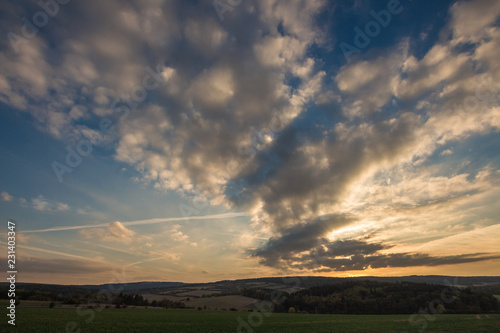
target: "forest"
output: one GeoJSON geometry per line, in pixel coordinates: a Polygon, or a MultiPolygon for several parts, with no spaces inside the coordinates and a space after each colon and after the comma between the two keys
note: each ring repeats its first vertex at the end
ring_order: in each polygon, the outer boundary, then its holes
{"type": "MultiPolygon", "coordinates": [[[[312,287],[298,291],[280,299],[285,300],[275,305],[275,312],[291,312],[329,314],[409,314],[423,312],[468,314],[473,313],[499,313],[499,302],[493,295],[468,288],[460,289],[455,287],[432,284],[405,282],[391,283],[371,281],[349,281],[342,283],[312,287]]],[[[241,293],[245,296],[264,300],[277,299],[271,295],[277,293],[270,289],[244,289],[241,293]]]]}

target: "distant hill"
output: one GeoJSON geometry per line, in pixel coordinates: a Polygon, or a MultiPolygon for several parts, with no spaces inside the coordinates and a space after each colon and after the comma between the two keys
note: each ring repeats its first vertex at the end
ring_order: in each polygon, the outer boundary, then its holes
{"type": "MultiPolygon", "coordinates": [[[[322,277],[274,277],[220,281],[207,283],[157,282],[140,282],[124,284],[80,285],[62,285],[21,283],[17,283],[16,296],[18,300],[29,300],[59,302],[65,305],[84,304],[106,304],[118,307],[139,306],[233,310],[254,311],[258,310],[257,304],[262,301],[275,303],[275,312],[285,312],[294,311],[308,313],[367,314],[392,314],[413,313],[429,307],[437,300],[440,305],[440,311],[446,313],[498,313],[499,307],[498,300],[492,295],[500,295],[500,277],[465,277],[437,276],[405,276],[403,277],[366,277],[344,278],[322,277]],[[277,303],[274,296],[278,295],[283,302],[277,303]]],[[[1,294],[7,297],[8,283],[0,283],[1,294]]]]}
{"type": "Polygon", "coordinates": [[[162,289],[166,288],[181,287],[187,284],[180,282],[132,282],[134,283],[116,284],[118,283],[112,284],[90,285],[72,285],[72,287],[76,287],[81,288],[93,290],[107,289],[114,290],[120,289],[124,292],[136,292],[145,290],[156,289],[162,289]]]}
{"type": "MultiPolygon", "coordinates": [[[[169,288],[182,286],[187,284],[180,282],[137,282],[121,284],[111,284],[89,285],[70,285],[50,284],[28,283],[19,282],[15,284],[20,288],[32,290],[50,291],[48,292],[57,291],[67,291],[74,293],[85,292],[91,290],[109,289],[110,286],[116,289],[119,287],[124,291],[137,290],[143,290],[157,288],[169,288]]],[[[4,287],[10,284],[7,282],[0,282],[0,287],[4,287]]]]}
{"type": "MultiPolygon", "coordinates": [[[[84,293],[85,290],[92,291],[103,289],[120,290],[124,292],[132,293],[186,287],[213,288],[230,292],[253,286],[265,285],[277,288],[274,289],[283,289],[287,288],[300,289],[330,284],[342,283],[348,281],[372,281],[393,283],[402,282],[407,282],[426,283],[431,284],[465,286],[472,287],[500,285],[500,276],[477,276],[461,277],[432,275],[424,276],[411,275],[413,276],[389,277],[348,277],[344,278],[332,277],[301,276],[283,277],[268,277],[247,279],[231,280],[227,280],[205,283],[161,282],[137,282],[121,284],[77,285],[64,285],[48,284],[26,283],[17,283],[18,288],[22,288],[30,290],[38,290],[50,292],[69,293],[84,293]]],[[[1,282],[0,287],[4,287],[8,286],[8,282],[1,282]]]]}

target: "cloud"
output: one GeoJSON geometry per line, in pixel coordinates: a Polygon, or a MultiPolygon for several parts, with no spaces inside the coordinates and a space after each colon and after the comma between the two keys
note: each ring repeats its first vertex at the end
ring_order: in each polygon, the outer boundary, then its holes
{"type": "Polygon", "coordinates": [[[335,80],[341,93],[342,101],[344,105],[343,110],[349,117],[361,116],[365,116],[380,110],[381,107],[387,104],[392,97],[396,95],[400,79],[400,73],[408,52],[408,41],[404,41],[389,54],[385,54],[376,59],[364,60],[348,65],[343,66],[335,77],[335,80]]]}
{"type": "Polygon", "coordinates": [[[112,240],[119,241],[127,243],[131,241],[133,236],[135,235],[135,232],[131,230],[126,228],[122,223],[116,221],[109,224],[109,225],[106,229],[102,228],[88,229],[83,229],[78,232],[86,238],[97,238],[103,241],[107,241],[112,240]]]}
{"type": "Polygon", "coordinates": [[[62,211],[66,211],[70,210],[70,209],[69,205],[59,202],[51,201],[47,200],[41,195],[34,199],[32,199],[32,206],[35,210],[42,211],[51,212],[62,211]]]}
{"type": "Polygon", "coordinates": [[[308,223],[299,224],[288,227],[281,231],[281,235],[270,238],[264,246],[252,252],[252,256],[264,258],[261,262],[269,266],[280,266],[280,262],[291,258],[295,254],[310,250],[323,242],[323,235],[329,232],[333,229],[346,225],[351,222],[351,218],[340,216],[331,216],[329,217],[319,218],[308,223]]]}
{"type": "MultiPolygon", "coordinates": [[[[311,240],[306,233],[288,233],[295,227],[314,231],[316,226],[305,223],[318,215],[349,213],[354,214],[353,221],[379,221],[379,228],[384,228],[385,223],[411,216],[411,221],[417,225],[423,218],[414,215],[428,207],[434,207],[431,216],[455,216],[452,210],[489,192],[497,177],[488,170],[477,170],[477,179],[466,173],[456,174],[448,177],[438,176],[438,168],[429,169],[430,157],[440,146],[457,141],[463,142],[474,133],[481,135],[499,130],[497,99],[479,100],[475,91],[491,89],[495,84],[479,85],[479,73],[474,71],[473,60],[474,55],[455,48],[452,41],[440,41],[419,60],[411,54],[405,42],[395,47],[386,55],[357,61],[341,68],[335,77],[341,96],[343,112],[350,118],[359,117],[356,121],[338,121],[332,132],[317,125],[316,131],[324,133],[319,140],[307,132],[305,141],[296,143],[288,138],[281,148],[279,138],[270,149],[274,161],[267,156],[258,162],[277,164],[274,170],[265,165],[259,170],[266,170],[266,177],[247,176],[243,179],[246,186],[244,193],[253,200],[254,221],[282,235],[273,238],[262,247],[253,252],[265,265],[282,268],[294,262],[299,266],[309,260],[306,256],[299,255],[300,251],[312,251],[318,243],[322,246],[329,244],[326,230],[315,232],[311,240]],[[395,113],[374,117],[369,114],[384,108],[391,109],[395,98],[399,99],[401,104],[395,113]],[[384,172],[398,181],[394,184],[381,186],[364,186],[373,181],[387,181],[379,178],[384,172]],[[477,103],[477,107],[471,111],[458,110],[452,105],[461,105],[465,110],[465,99],[477,103]],[[408,168],[403,179],[393,172],[404,166],[408,168]],[[379,216],[390,214],[394,208],[394,216],[385,218],[379,216]],[[418,104],[417,110],[409,107],[412,102],[418,104]]],[[[471,255],[436,257],[420,253],[386,254],[375,253],[366,258],[350,252],[357,260],[329,258],[328,267],[336,270],[372,267],[404,267],[405,259],[409,266],[427,265],[431,266],[449,263],[470,262],[492,257],[471,255]]],[[[495,28],[488,31],[491,39],[483,39],[483,46],[496,39],[495,28]]],[[[484,64],[493,69],[489,56],[484,55],[484,64]]],[[[495,78],[500,72],[491,72],[495,78]]],[[[387,235],[392,234],[387,226],[387,235]]]]}
{"type": "Polygon", "coordinates": [[[116,221],[116,222],[111,223],[107,230],[107,234],[113,237],[120,239],[127,239],[134,235],[136,233],[123,226],[120,222],[116,221]]]}
{"type": "Polygon", "coordinates": [[[453,150],[451,149],[445,149],[447,150],[443,150],[441,153],[441,155],[445,156],[450,155],[454,154],[453,153],[453,150]]]}
{"type": "Polygon", "coordinates": [[[454,42],[477,42],[482,38],[486,37],[485,32],[487,32],[489,26],[493,25],[500,15],[500,5],[497,1],[491,0],[477,0],[475,1],[457,1],[451,8],[451,12],[453,16],[450,26],[453,32],[454,42]]]}
{"type": "MultiPolygon", "coordinates": [[[[423,221],[417,212],[432,220],[446,212],[465,224],[465,218],[457,215],[459,205],[477,204],[474,200],[498,189],[496,167],[457,162],[460,152],[452,146],[457,143],[466,145],[471,138],[496,133],[500,128],[500,110],[498,96],[500,31],[496,24],[500,8],[496,1],[460,1],[451,6],[449,19],[437,40],[420,55],[409,36],[378,51],[364,53],[355,62],[328,67],[315,53],[327,44],[324,28],[316,20],[328,1],[284,0],[245,1],[219,23],[211,2],[143,1],[74,2],[43,34],[23,45],[18,56],[3,48],[0,52],[0,100],[19,111],[31,113],[40,129],[65,142],[75,142],[89,123],[97,123],[103,115],[112,117],[111,102],[120,98],[130,98],[134,87],[141,86],[146,67],[160,65],[165,83],[148,93],[148,98],[134,106],[126,119],[116,120],[116,132],[107,139],[115,160],[137,170],[137,180],[161,191],[174,191],[186,198],[205,199],[212,204],[242,212],[192,217],[197,220],[250,216],[255,233],[270,240],[251,252],[266,265],[276,267],[311,264],[307,253],[341,254],[355,259],[328,257],[322,265],[329,269],[401,266],[404,261],[425,265],[482,260],[474,255],[435,257],[419,253],[385,254],[380,251],[388,249],[385,242],[359,243],[329,239],[327,234],[356,223],[373,224],[384,230],[391,221],[417,230],[423,221]],[[454,164],[437,165],[436,152],[441,152],[454,164]],[[489,82],[481,81],[488,72],[489,82]]],[[[183,221],[177,217],[91,225],[61,226],[25,232],[80,231],[84,236],[127,241],[135,237],[129,226],[183,221]]],[[[70,206],[39,197],[32,200],[33,207],[40,211],[66,211],[70,206]]],[[[177,242],[188,242],[189,236],[174,226],[170,235],[177,242]]],[[[9,6],[6,18],[22,16],[20,6],[9,6]]],[[[20,29],[19,23],[13,22],[12,29],[20,29]]]]}
{"type": "Polygon", "coordinates": [[[179,242],[183,242],[188,240],[189,238],[189,236],[184,234],[180,231],[181,226],[179,225],[173,225],[170,231],[172,239],[175,241],[179,242]]]}
{"type": "Polygon", "coordinates": [[[13,198],[10,194],[4,191],[0,194],[2,198],[5,201],[11,201],[13,198]]]}
{"type": "Polygon", "coordinates": [[[449,265],[481,261],[500,258],[500,255],[491,255],[478,253],[458,255],[440,256],[432,256],[422,253],[383,253],[382,250],[387,250],[393,246],[380,243],[373,243],[360,240],[351,239],[349,240],[338,240],[333,242],[321,241],[320,244],[310,244],[314,246],[307,251],[295,251],[283,258],[278,262],[269,262],[265,252],[257,255],[264,258],[261,263],[282,269],[305,270],[309,270],[325,272],[330,271],[352,271],[391,267],[437,266],[444,265],[449,265]]]}

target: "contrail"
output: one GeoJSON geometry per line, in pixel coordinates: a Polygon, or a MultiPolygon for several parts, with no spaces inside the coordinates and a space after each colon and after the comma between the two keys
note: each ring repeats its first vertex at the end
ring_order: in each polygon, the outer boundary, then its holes
{"type": "MultiPolygon", "coordinates": [[[[185,220],[202,220],[223,219],[248,216],[248,214],[244,213],[223,213],[225,214],[220,214],[200,216],[180,217],[160,218],[156,218],[152,219],[131,221],[125,222],[120,222],[121,224],[126,226],[141,225],[156,224],[160,223],[173,222],[185,220]]],[[[111,222],[109,223],[104,223],[92,225],[68,226],[62,226],[50,228],[35,230],[30,230],[22,231],[22,233],[37,233],[57,231],[77,230],[82,229],[95,228],[108,227],[111,222]]]]}
{"type": "MultiPolygon", "coordinates": [[[[94,258],[90,258],[71,254],[62,252],[45,249],[40,248],[36,247],[32,247],[24,245],[23,245],[19,247],[30,250],[38,252],[44,252],[46,253],[69,257],[94,262],[99,261],[94,258]]],[[[6,245],[6,243],[0,242],[0,245],[6,245]]]]}

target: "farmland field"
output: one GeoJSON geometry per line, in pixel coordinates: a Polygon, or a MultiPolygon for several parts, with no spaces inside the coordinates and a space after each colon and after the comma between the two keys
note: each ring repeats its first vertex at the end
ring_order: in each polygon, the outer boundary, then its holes
{"type": "Polygon", "coordinates": [[[437,315],[434,321],[424,321],[424,317],[420,316],[414,320],[420,320],[416,326],[409,325],[409,315],[325,315],[272,313],[265,317],[261,313],[251,312],[145,309],[103,309],[99,312],[87,309],[83,309],[80,316],[75,309],[18,307],[16,315],[16,327],[8,327],[6,316],[0,326],[0,332],[31,332],[35,333],[54,332],[211,332],[237,332],[239,323],[243,321],[251,324],[245,328],[240,325],[240,332],[376,332],[418,332],[427,324],[426,329],[421,332],[500,332],[500,315],[437,315]]]}
{"type": "Polygon", "coordinates": [[[202,298],[197,298],[185,303],[188,307],[205,307],[210,310],[219,310],[226,309],[235,308],[239,310],[244,310],[252,307],[252,303],[253,304],[259,300],[243,296],[237,295],[231,295],[229,296],[210,297],[202,298]]]}

